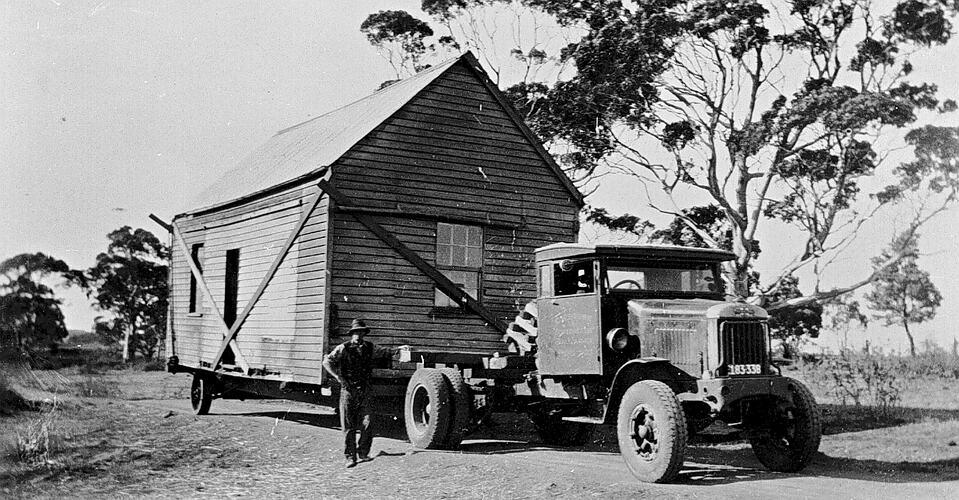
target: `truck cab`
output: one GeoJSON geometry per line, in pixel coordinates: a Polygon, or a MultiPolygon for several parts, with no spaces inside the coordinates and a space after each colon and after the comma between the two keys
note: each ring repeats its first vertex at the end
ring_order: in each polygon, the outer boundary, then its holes
{"type": "Polygon", "coordinates": [[[538,298],[526,310],[534,312],[536,328],[528,338],[537,367],[528,384],[517,392],[532,397],[529,415],[546,441],[573,444],[588,435],[585,424],[617,424],[621,451],[630,469],[642,480],[656,482],[672,480],[678,472],[688,434],[702,430],[718,419],[744,430],[761,462],[773,470],[792,471],[802,469],[818,447],[821,432],[819,413],[812,395],[800,382],[783,376],[772,362],[767,311],[728,296],[720,266],[736,256],[723,250],[646,245],[589,245],[560,243],[537,249],[535,257],[538,281],[538,298]]]}

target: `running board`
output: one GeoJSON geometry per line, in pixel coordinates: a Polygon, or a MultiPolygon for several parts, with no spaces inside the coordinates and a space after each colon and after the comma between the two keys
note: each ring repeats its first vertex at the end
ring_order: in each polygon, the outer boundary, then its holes
{"type": "Polygon", "coordinates": [[[604,422],[603,418],[599,417],[581,416],[567,416],[562,418],[563,421],[582,423],[591,424],[603,424],[604,422]]]}

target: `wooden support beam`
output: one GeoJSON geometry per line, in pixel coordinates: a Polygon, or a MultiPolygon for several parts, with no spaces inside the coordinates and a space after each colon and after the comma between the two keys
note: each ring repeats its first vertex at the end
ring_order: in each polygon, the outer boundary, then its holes
{"type": "Polygon", "coordinates": [[[285,258],[294,242],[322,199],[325,192],[320,191],[309,207],[301,216],[297,224],[291,232],[276,258],[260,282],[259,285],[242,312],[236,319],[230,328],[217,354],[211,364],[216,369],[228,345],[235,337],[285,258]]]}
{"type": "MultiPolygon", "coordinates": [[[[222,333],[226,339],[230,330],[223,319],[223,316],[218,307],[216,301],[196,263],[193,261],[192,254],[185,241],[175,221],[169,225],[174,236],[174,240],[185,257],[192,273],[198,285],[215,313],[217,326],[221,329],[222,333]]],[[[249,366],[234,341],[231,346],[235,355],[236,360],[245,373],[249,370],[249,366]]]]}
{"type": "MultiPolygon", "coordinates": [[[[361,223],[381,240],[431,279],[441,291],[469,310],[477,314],[500,333],[505,334],[507,329],[505,324],[483,305],[474,298],[457,286],[437,269],[400,241],[394,235],[384,228],[371,216],[361,212],[354,212],[350,214],[361,223]]],[[[347,197],[325,180],[321,180],[318,184],[338,206],[350,207],[354,206],[347,197]]]]}

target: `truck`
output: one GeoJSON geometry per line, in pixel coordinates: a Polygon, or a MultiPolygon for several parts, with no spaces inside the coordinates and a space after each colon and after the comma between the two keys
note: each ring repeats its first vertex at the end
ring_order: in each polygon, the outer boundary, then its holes
{"type": "MultiPolygon", "coordinates": [[[[723,250],[646,245],[596,245],[557,243],[535,250],[538,298],[526,305],[505,334],[506,352],[492,356],[404,349],[379,371],[394,371],[378,383],[404,387],[402,413],[410,443],[424,449],[455,449],[476,426],[492,412],[513,411],[526,412],[544,443],[563,447],[586,444],[595,425],[615,425],[621,455],[634,476],[645,483],[674,481],[682,466],[688,437],[718,420],[743,431],[759,461],[770,470],[795,473],[807,465],[820,444],[821,417],[813,396],[801,382],[782,375],[772,359],[767,312],[759,307],[728,298],[720,266],[736,256],[723,250]]],[[[275,387],[226,374],[195,369],[191,400],[197,414],[208,413],[213,397],[284,397],[334,406],[332,388],[283,385],[275,387]]],[[[170,360],[170,372],[181,370],[174,358],[170,360]]]]}

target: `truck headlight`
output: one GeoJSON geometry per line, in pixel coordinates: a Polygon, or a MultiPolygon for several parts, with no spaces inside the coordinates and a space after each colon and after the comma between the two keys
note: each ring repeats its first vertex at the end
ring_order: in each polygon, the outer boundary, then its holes
{"type": "Polygon", "coordinates": [[[624,328],[614,328],[607,333],[606,338],[607,345],[615,352],[623,352],[629,347],[629,336],[628,331],[624,328]]]}

